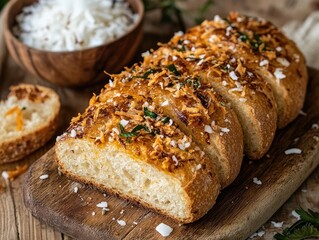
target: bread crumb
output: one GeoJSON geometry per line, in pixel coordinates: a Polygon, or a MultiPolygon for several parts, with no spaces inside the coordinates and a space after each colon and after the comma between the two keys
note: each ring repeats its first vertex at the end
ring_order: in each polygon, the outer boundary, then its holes
{"type": "Polygon", "coordinates": [[[48,174],[44,174],[39,177],[42,181],[43,180],[48,179],[49,175],[48,174]]]}
{"type": "Polygon", "coordinates": [[[156,231],[160,233],[163,237],[166,237],[170,235],[173,230],[174,229],[169,226],[163,223],[161,223],[156,227],[156,231]]]}

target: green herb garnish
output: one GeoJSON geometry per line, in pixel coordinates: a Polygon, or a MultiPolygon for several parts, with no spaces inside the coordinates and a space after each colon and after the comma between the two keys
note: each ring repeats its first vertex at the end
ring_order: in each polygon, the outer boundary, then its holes
{"type": "Polygon", "coordinates": [[[201,85],[199,79],[195,77],[196,78],[187,78],[184,83],[186,86],[186,84],[191,86],[193,89],[198,90],[196,89],[200,88],[201,85]]]}
{"type": "Polygon", "coordinates": [[[22,111],[27,109],[26,108],[25,106],[21,108],[22,111]]]}
{"type": "Polygon", "coordinates": [[[133,128],[131,132],[127,132],[123,126],[119,123],[119,127],[121,132],[119,135],[120,137],[127,138],[127,142],[130,142],[130,138],[133,137],[137,137],[140,132],[140,130],[144,130],[149,133],[153,134],[149,128],[145,125],[138,125],[133,128]]]}
{"type": "Polygon", "coordinates": [[[180,76],[180,74],[176,68],[174,64],[171,64],[167,66],[168,69],[173,73],[174,73],[175,76],[180,76]]]}
{"type": "Polygon", "coordinates": [[[283,233],[277,233],[274,237],[274,239],[279,240],[295,240],[310,239],[314,239],[319,238],[319,213],[315,212],[311,210],[305,211],[305,210],[301,208],[295,211],[300,215],[300,220],[299,220],[294,224],[291,227],[284,229],[283,233]]]}
{"type": "Polygon", "coordinates": [[[167,116],[166,116],[162,118],[161,121],[162,122],[165,124],[169,122],[170,118],[167,116]]]}
{"type": "Polygon", "coordinates": [[[154,71],[153,69],[149,69],[142,75],[132,76],[132,78],[141,78],[147,80],[145,79],[149,79],[149,75],[155,72],[154,71]]]}
{"type": "Polygon", "coordinates": [[[147,109],[149,108],[145,107],[144,108],[144,115],[145,117],[149,117],[153,119],[156,119],[157,118],[157,114],[147,109]]]}
{"type": "Polygon", "coordinates": [[[243,42],[245,42],[249,41],[249,39],[248,35],[244,33],[240,33],[239,39],[243,42]]]}

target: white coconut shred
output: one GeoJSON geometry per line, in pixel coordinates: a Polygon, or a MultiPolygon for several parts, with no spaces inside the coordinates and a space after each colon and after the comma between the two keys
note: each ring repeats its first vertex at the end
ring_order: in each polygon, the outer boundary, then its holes
{"type": "Polygon", "coordinates": [[[132,12],[127,1],[119,0],[114,1],[108,0],[40,0],[37,3],[24,7],[21,14],[16,17],[17,24],[13,30],[14,34],[23,42],[27,45],[37,49],[53,51],[70,51],[83,49],[101,45],[108,42],[119,38],[129,31],[132,26],[138,19],[138,15],[132,12]]]}

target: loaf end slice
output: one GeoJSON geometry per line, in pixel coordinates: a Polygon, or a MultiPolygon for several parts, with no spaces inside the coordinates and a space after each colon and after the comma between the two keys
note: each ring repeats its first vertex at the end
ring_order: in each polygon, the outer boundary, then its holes
{"type": "Polygon", "coordinates": [[[0,115],[3,117],[0,125],[0,163],[5,163],[17,161],[44,145],[52,137],[56,130],[58,125],[58,117],[60,109],[60,103],[58,95],[52,90],[48,88],[36,85],[22,84],[11,87],[8,98],[0,103],[0,115]]]}
{"type": "Polygon", "coordinates": [[[181,223],[188,223],[197,220],[210,210],[215,202],[220,190],[220,184],[215,172],[214,167],[205,155],[190,138],[181,132],[176,125],[162,122],[163,117],[157,109],[152,108],[152,112],[157,114],[156,118],[146,117],[140,118],[138,112],[142,107],[141,103],[145,101],[142,96],[140,101],[131,96],[130,98],[119,102],[117,106],[100,103],[95,103],[89,107],[84,114],[74,120],[67,132],[60,137],[56,144],[56,160],[62,172],[73,180],[92,185],[100,190],[116,194],[121,197],[140,203],[144,206],[161,213],[181,223]],[[170,141],[186,141],[190,144],[186,152],[170,145],[170,141]],[[132,109],[125,112],[118,109],[127,109],[128,106],[135,106],[135,115],[131,114],[132,109]]]}

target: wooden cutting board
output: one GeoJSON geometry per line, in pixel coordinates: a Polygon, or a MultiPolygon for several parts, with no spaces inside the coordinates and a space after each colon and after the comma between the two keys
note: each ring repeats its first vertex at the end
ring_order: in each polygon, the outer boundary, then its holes
{"type": "Polygon", "coordinates": [[[233,184],[223,190],[216,204],[210,212],[197,222],[181,226],[166,218],[153,212],[111,195],[101,193],[94,189],[80,185],[59,175],[57,166],[54,161],[54,148],[31,166],[25,177],[24,196],[25,204],[35,217],[68,235],[77,239],[160,239],[161,235],[155,230],[156,226],[162,222],[171,226],[174,230],[167,239],[244,239],[266,222],[275,212],[292,194],[319,164],[319,131],[314,124],[319,124],[319,75],[315,70],[310,70],[310,77],[307,97],[304,109],[306,116],[302,114],[294,122],[284,129],[277,132],[274,142],[268,154],[262,160],[255,162],[244,161],[240,174],[233,184]],[[95,205],[103,201],[107,201],[110,211],[103,215],[101,209],[95,205]],[[289,148],[300,148],[303,153],[294,155],[285,155],[284,150],[289,148]],[[252,181],[255,176],[263,183],[258,185],[252,181]],[[121,226],[116,220],[124,220],[127,225],[121,226]],[[39,179],[42,174],[48,174],[48,178],[44,180],[39,179]],[[74,187],[78,187],[78,193],[74,192],[74,187]]]}

